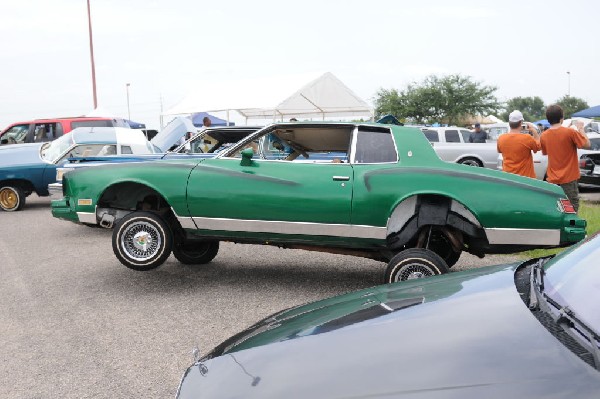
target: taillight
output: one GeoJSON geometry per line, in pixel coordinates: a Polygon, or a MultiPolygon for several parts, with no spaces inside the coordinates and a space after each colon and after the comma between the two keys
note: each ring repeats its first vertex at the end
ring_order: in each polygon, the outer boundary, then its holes
{"type": "Polygon", "coordinates": [[[560,199],[559,201],[560,207],[564,213],[570,213],[575,214],[576,212],[573,206],[569,200],[567,199],[560,199]]]}
{"type": "Polygon", "coordinates": [[[586,163],[587,163],[585,158],[581,158],[579,161],[579,167],[585,169],[586,167],[586,163]]]}

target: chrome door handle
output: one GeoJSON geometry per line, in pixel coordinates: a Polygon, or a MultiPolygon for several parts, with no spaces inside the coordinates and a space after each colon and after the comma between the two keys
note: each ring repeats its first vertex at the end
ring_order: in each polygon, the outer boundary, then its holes
{"type": "Polygon", "coordinates": [[[349,181],[350,179],[350,177],[348,176],[333,176],[333,180],[336,181],[349,181]]]}

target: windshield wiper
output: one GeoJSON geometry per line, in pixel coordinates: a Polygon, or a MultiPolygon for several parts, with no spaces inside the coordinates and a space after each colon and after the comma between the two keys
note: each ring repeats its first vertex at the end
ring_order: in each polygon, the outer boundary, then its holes
{"type": "Polygon", "coordinates": [[[531,269],[530,276],[529,308],[529,309],[534,310],[539,308],[539,302],[537,292],[543,293],[544,287],[544,283],[543,279],[544,273],[543,265],[549,258],[544,258],[538,260],[531,269]]]}
{"type": "MultiPolygon", "coordinates": [[[[574,330],[580,335],[584,337],[592,348],[592,354],[596,368],[600,369],[600,349],[598,346],[600,342],[600,336],[577,317],[576,313],[567,306],[563,306],[551,298],[544,294],[545,299],[553,306],[558,309],[559,313],[556,323],[566,329],[574,330]]],[[[577,339],[577,335],[573,333],[569,333],[576,339],[577,339]]],[[[582,341],[580,338],[578,341],[582,341]]]]}

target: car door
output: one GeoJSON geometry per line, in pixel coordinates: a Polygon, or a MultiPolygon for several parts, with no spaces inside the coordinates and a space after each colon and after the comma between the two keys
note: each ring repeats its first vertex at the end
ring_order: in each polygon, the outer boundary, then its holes
{"type": "Polygon", "coordinates": [[[385,227],[393,207],[397,200],[402,197],[402,192],[407,188],[403,186],[403,179],[398,177],[398,156],[396,144],[389,128],[384,127],[362,126],[357,130],[353,141],[351,161],[353,166],[354,176],[354,186],[352,210],[352,226],[362,226],[365,233],[370,231],[369,236],[373,238],[385,239],[386,231],[385,227]]]}
{"type": "Polygon", "coordinates": [[[353,169],[349,163],[337,163],[330,160],[314,162],[260,159],[255,155],[251,161],[238,158],[224,158],[208,159],[200,163],[190,174],[187,193],[189,211],[199,229],[297,235],[313,235],[336,236],[344,235],[350,222],[353,181],[353,169]]]}

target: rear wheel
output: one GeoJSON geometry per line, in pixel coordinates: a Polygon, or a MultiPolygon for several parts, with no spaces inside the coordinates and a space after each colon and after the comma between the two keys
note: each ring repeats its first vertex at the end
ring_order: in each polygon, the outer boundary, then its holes
{"type": "Polygon", "coordinates": [[[212,242],[201,242],[197,243],[189,242],[176,242],[173,248],[173,255],[178,261],[184,264],[206,264],[213,260],[217,254],[219,249],[219,241],[214,241],[212,242]]]}
{"type": "Polygon", "coordinates": [[[403,251],[394,256],[388,264],[385,274],[385,283],[390,283],[409,280],[448,273],[448,267],[442,258],[431,250],[419,248],[412,248],[403,251]]]}
{"type": "Polygon", "coordinates": [[[20,187],[16,186],[5,186],[0,188],[0,208],[5,211],[17,211],[23,208],[26,200],[26,196],[24,192],[20,187]]]}
{"type": "Polygon", "coordinates": [[[173,234],[167,224],[158,216],[149,212],[133,212],[120,220],[115,226],[112,237],[113,252],[122,264],[131,269],[139,271],[145,271],[153,269],[163,264],[165,260],[169,257],[173,244],[173,234]]]}
{"type": "Polygon", "coordinates": [[[461,255],[462,251],[456,252],[453,247],[450,241],[442,231],[434,229],[431,233],[431,236],[428,243],[427,248],[428,249],[434,252],[438,255],[445,261],[446,265],[450,268],[457,263],[461,255]]]}

